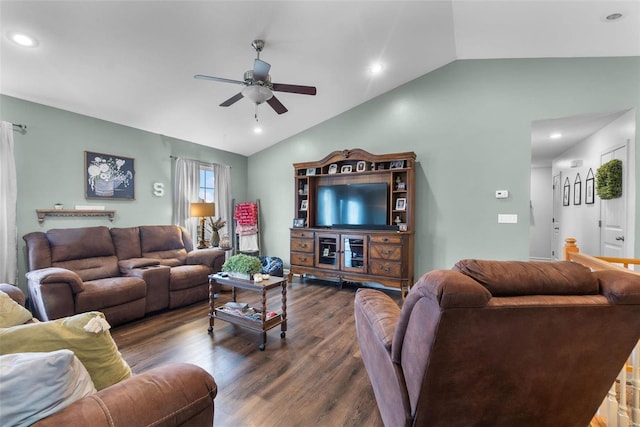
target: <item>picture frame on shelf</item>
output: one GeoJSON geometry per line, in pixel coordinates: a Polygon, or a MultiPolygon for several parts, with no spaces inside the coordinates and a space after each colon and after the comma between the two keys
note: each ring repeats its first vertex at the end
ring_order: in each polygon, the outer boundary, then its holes
{"type": "Polygon", "coordinates": [[[398,198],[397,200],[396,198],[395,210],[400,211],[405,211],[406,209],[406,198],[398,198]]]}
{"type": "Polygon", "coordinates": [[[134,159],[127,157],[116,155],[85,151],[84,155],[85,199],[95,199],[126,200],[130,201],[135,200],[135,176],[134,159]]]}
{"type": "Polygon", "coordinates": [[[334,163],[335,164],[331,164],[328,169],[328,174],[336,174],[337,172],[337,167],[338,165],[334,163]]]}
{"type": "Polygon", "coordinates": [[[400,160],[398,161],[391,161],[390,164],[390,169],[400,169],[404,168],[404,160],[400,160]]]}
{"type": "Polygon", "coordinates": [[[356,172],[362,172],[366,171],[366,161],[358,161],[356,165],[356,172]]]}
{"type": "Polygon", "coordinates": [[[293,221],[293,227],[296,228],[301,228],[305,227],[305,219],[303,218],[294,218],[293,221]]]}
{"type": "Polygon", "coordinates": [[[307,211],[308,209],[308,199],[307,201],[306,199],[301,201],[300,210],[303,211],[307,211]]]}
{"type": "Polygon", "coordinates": [[[306,171],[306,176],[311,176],[316,175],[316,168],[307,168],[306,171]]]}
{"type": "Polygon", "coordinates": [[[341,168],[340,172],[343,173],[351,173],[352,171],[352,165],[343,165],[341,168]]]}

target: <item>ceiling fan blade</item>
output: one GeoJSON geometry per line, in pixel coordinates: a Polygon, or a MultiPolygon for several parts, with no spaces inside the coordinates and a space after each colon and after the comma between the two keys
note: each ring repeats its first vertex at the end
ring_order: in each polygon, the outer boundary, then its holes
{"type": "Polygon", "coordinates": [[[239,100],[243,98],[243,96],[241,92],[238,93],[232,97],[220,104],[220,106],[225,107],[231,106],[233,104],[239,100]]]}
{"type": "Polygon", "coordinates": [[[245,84],[245,82],[243,81],[229,79],[223,78],[204,75],[194,75],[194,78],[197,79],[209,80],[228,83],[241,84],[245,84]]]}
{"type": "Polygon", "coordinates": [[[316,95],[316,88],[311,86],[305,86],[285,84],[273,83],[272,88],[273,91],[285,92],[301,94],[310,95],[316,95]]]}
{"type": "Polygon", "coordinates": [[[266,81],[266,77],[268,76],[270,69],[271,65],[268,63],[259,59],[255,59],[253,73],[253,77],[255,81],[266,81]]]}
{"type": "Polygon", "coordinates": [[[287,112],[288,111],[286,107],[274,96],[271,97],[271,98],[266,101],[276,112],[278,114],[282,114],[287,112]]]}

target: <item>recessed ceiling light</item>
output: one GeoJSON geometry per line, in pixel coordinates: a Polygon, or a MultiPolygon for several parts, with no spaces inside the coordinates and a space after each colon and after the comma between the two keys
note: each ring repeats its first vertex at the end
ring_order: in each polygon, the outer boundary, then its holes
{"type": "Polygon", "coordinates": [[[23,47],[35,47],[38,45],[38,41],[33,37],[23,33],[15,32],[8,32],[7,36],[11,41],[23,47]]]}
{"type": "Polygon", "coordinates": [[[623,18],[623,14],[621,13],[613,13],[605,16],[605,20],[609,22],[618,21],[623,18]]]}
{"type": "Polygon", "coordinates": [[[383,64],[379,62],[378,62],[370,65],[369,70],[371,74],[376,75],[381,73],[383,69],[383,64]]]}
{"type": "Polygon", "coordinates": [[[259,125],[256,125],[254,128],[254,133],[257,134],[261,134],[263,130],[262,129],[259,125]]]}
{"type": "Polygon", "coordinates": [[[551,139],[558,139],[562,137],[562,134],[558,132],[554,133],[553,132],[550,136],[551,139]]]}

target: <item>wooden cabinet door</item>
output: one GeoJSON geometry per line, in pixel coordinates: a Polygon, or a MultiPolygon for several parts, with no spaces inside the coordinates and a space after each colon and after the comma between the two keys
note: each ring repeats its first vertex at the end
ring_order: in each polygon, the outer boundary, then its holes
{"type": "Polygon", "coordinates": [[[319,268],[337,270],[340,268],[340,240],[338,234],[326,233],[317,233],[315,242],[315,267],[319,268]]]}
{"type": "Polygon", "coordinates": [[[343,234],[340,239],[341,243],[341,258],[342,270],[347,271],[365,273],[367,272],[367,257],[368,253],[366,240],[364,235],[357,235],[343,234]]]}

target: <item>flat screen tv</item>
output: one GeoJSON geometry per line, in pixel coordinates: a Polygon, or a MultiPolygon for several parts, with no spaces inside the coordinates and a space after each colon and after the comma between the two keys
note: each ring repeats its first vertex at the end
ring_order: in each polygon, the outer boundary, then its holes
{"type": "Polygon", "coordinates": [[[316,227],[336,227],[345,228],[351,226],[355,227],[370,226],[382,226],[387,225],[388,211],[388,185],[384,183],[356,183],[352,184],[320,185],[317,188],[316,211],[316,227]]]}

